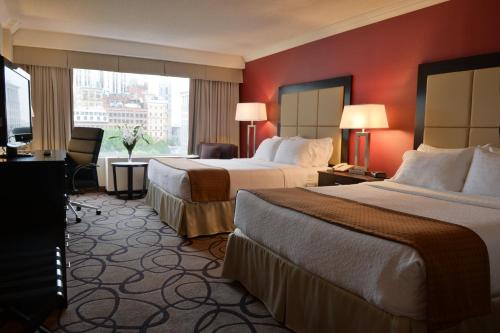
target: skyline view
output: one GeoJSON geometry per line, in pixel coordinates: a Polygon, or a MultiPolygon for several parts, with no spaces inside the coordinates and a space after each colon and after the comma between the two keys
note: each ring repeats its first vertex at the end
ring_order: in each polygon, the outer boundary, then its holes
{"type": "Polygon", "coordinates": [[[123,155],[126,151],[119,139],[108,139],[112,136],[119,135],[118,127],[126,126],[131,127],[138,125],[142,126],[151,144],[139,142],[134,150],[134,155],[187,154],[189,115],[189,79],[163,76],[112,72],[96,70],[76,69],[73,72],[73,96],[74,112],[73,117],[75,126],[103,128],[105,131],[101,151],[102,155],[123,155]]]}

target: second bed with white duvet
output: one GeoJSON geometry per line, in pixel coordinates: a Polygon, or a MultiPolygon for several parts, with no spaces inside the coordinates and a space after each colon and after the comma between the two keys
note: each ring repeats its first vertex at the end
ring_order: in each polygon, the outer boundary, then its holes
{"type": "MultiPolygon", "coordinates": [[[[425,296],[425,265],[419,254],[409,246],[349,230],[292,210],[273,205],[246,191],[241,191],[238,195],[235,216],[236,234],[253,240],[300,267],[328,281],[361,297],[380,308],[395,315],[409,317],[419,320],[425,318],[426,301],[425,296]]],[[[500,298],[500,200],[496,198],[466,195],[458,193],[431,190],[386,181],[382,183],[366,183],[350,186],[322,187],[309,189],[319,193],[342,197],[371,205],[411,214],[440,220],[468,227],[478,234],[487,246],[490,264],[492,298],[500,298]]]]}
{"type": "MultiPolygon", "coordinates": [[[[296,165],[279,163],[259,160],[250,158],[244,159],[225,160],[217,159],[205,159],[193,160],[196,162],[207,166],[223,168],[228,171],[230,178],[230,196],[233,200],[238,190],[244,188],[252,189],[263,188],[280,188],[314,186],[317,185],[318,176],[317,171],[326,169],[326,167],[304,167],[296,165]]],[[[191,189],[188,175],[186,171],[172,168],[153,159],[149,163],[148,177],[150,181],[165,191],[183,200],[191,201],[191,189]]]]}

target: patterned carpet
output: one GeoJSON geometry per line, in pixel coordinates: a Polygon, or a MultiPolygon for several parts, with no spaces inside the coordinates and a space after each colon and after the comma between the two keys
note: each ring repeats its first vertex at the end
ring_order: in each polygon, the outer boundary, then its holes
{"type": "Polygon", "coordinates": [[[67,253],[71,266],[68,270],[68,285],[69,307],[50,322],[48,327],[58,332],[280,332],[289,332],[270,316],[263,304],[250,295],[237,283],[220,277],[226,242],[226,235],[206,237],[189,240],[178,237],[173,230],[161,222],[155,212],[141,200],[124,201],[105,194],[85,194],[77,200],[102,207],[102,216],[96,216],[92,211],[83,211],[83,223],[75,224],[73,217],[69,216],[70,224],[68,230],[71,236],[67,253]]]}

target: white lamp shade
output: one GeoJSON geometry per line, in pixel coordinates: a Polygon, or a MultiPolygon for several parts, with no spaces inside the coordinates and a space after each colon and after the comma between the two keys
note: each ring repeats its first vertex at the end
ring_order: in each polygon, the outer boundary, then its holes
{"type": "Polygon", "coordinates": [[[235,120],[240,121],[262,121],[267,120],[266,107],[265,103],[237,103],[236,114],[235,120]]]}
{"type": "Polygon", "coordinates": [[[385,107],[384,105],[376,104],[364,104],[360,105],[345,105],[343,111],[340,126],[341,129],[359,129],[382,128],[388,128],[388,125],[385,107]]]}

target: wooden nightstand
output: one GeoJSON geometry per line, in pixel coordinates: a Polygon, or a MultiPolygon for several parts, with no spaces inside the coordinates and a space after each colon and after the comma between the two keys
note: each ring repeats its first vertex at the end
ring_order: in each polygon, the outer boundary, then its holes
{"type": "Polygon", "coordinates": [[[377,178],[367,175],[361,175],[349,174],[349,172],[341,172],[328,170],[326,171],[318,171],[319,178],[318,181],[318,186],[348,185],[352,184],[356,184],[364,182],[383,181],[383,178],[377,178]]]}

